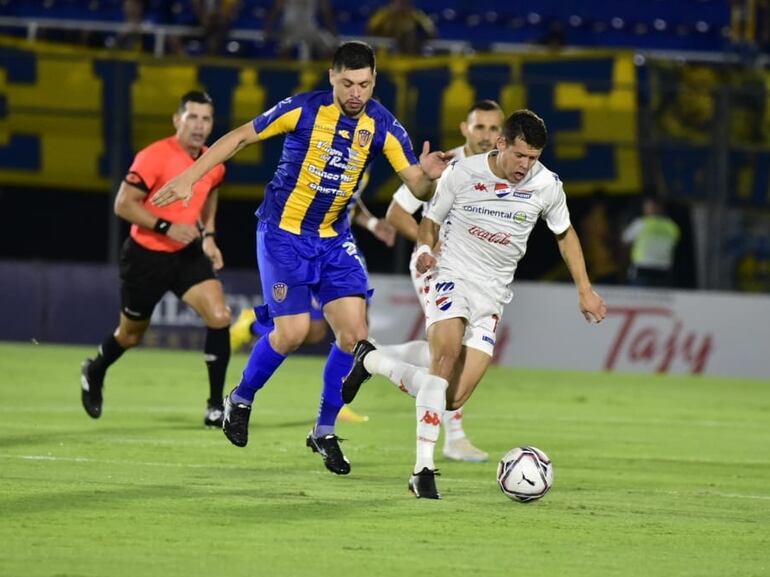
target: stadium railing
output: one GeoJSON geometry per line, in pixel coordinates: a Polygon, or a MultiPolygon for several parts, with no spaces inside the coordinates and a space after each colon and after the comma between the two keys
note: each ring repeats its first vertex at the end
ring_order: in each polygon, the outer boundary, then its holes
{"type": "MultiPolygon", "coordinates": [[[[160,25],[147,22],[137,26],[122,22],[95,20],[79,20],[42,18],[0,17],[0,30],[12,30],[22,35],[31,42],[38,39],[42,30],[68,31],[113,34],[139,33],[152,39],[152,53],[158,57],[164,56],[166,49],[166,40],[170,37],[204,37],[204,28],[178,25],[160,25]]],[[[451,54],[469,53],[473,51],[471,43],[467,41],[435,39],[426,43],[431,52],[451,54]]],[[[263,43],[265,39],[263,31],[255,29],[232,29],[229,34],[229,40],[256,43],[263,43]]],[[[373,48],[388,50],[393,46],[393,40],[388,38],[367,36],[354,38],[366,40],[373,48]]],[[[298,52],[300,60],[309,60],[309,54],[307,47],[300,47],[298,52]]],[[[343,35],[339,38],[344,41],[354,39],[343,35]]]]}

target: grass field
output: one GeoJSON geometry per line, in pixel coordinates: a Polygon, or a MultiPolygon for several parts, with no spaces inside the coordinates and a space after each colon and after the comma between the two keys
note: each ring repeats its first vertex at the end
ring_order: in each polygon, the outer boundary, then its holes
{"type": "MultiPolygon", "coordinates": [[[[348,477],[332,476],[303,444],[316,412],[322,359],[291,357],[259,395],[252,415],[249,446],[241,450],[229,444],[220,431],[203,429],[202,418],[207,391],[201,354],[152,350],[132,350],[109,372],[102,419],[88,419],[79,402],[79,363],[93,348],[7,344],[0,344],[0,575],[4,577],[337,576],[457,576],[471,575],[760,577],[770,575],[770,385],[768,381],[492,369],[467,407],[466,428],[475,443],[495,457],[487,464],[454,463],[439,458],[441,501],[416,500],[405,488],[414,457],[414,403],[380,378],[367,382],[354,407],[372,417],[369,423],[338,426],[353,468],[348,477]],[[518,505],[504,497],[495,484],[496,459],[512,446],[531,443],[545,450],[554,461],[555,487],[542,501],[518,505]]],[[[235,384],[246,358],[242,354],[233,358],[228,383],[235,384]]]]}

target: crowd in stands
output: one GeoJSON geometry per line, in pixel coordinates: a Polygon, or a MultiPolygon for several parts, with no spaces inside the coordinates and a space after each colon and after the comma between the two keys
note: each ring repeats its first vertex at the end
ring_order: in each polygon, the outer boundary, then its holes
{"type": "MultiPolygon", "coordinates": [[[[735,53],[753,57],[770,51],[770,0],[633,0],[624,3],[605,0],[522,0],[503,2],[495,0],[459,0],[449,3],[437,0],[0,0],[0,35],[32,37],[43,40],[181,57],[194,56],[327,60],[341,40],[360,37],[393,54],[428,55],[448,49],[452,41],[479,52],[533,43],[555,50],[571,47],[600,47],[735,53]]],[[[738,97],[730,107],[729,141],[751,146],[766,142],[764,77],[759,66],[712,66],[710,62],[688,63],[663,58],[648,77],[662,87],[649,130],[660,141],[701,144],[710,140],[714,130],[714,93],[719,86],[732,86],[738,97]]],[[[580,220],[593,234],[587,236],[586,257],[593,277],[606,284],[628,281],[625,270],[634,271],[634,282],[641,282],[628,248],[621,243],[620,218],[598,199],[580,220]]],[[[670,190],[661,197],[677,197],[670,190]]]]}
{"type": "MultiPolygon", "coordinates": [[[[119,33],[89,34],[89,44],[149,50],[148,30],[155,26],[192,26],[200,33],[179,35],[166,46],[171,53],[272,57],[324,58],[340,37],[382,37],[390,40],[391,51],[415,54],[433,52],[429,40],[465,42],[477,51],[490,50],[500,43],[538,43],[558,48],[564,46],[597,46],[684,50],[719,51],[739,43],[766,49],[770,34],[768,0],[637,0],[623,3],[604,0],[586,0],[577,4],[566,0],[523,0],[511,3],[492,0],[461,0],[450,3],[437,0],[42,0],[0,0],[0,16],[42,21],[50,19],[124,23],[128,25],[119,33]],[[247,34],[227,36],[232,31],[253,32],[251,39],[247,34]]],[[[59,40],[53,27],[38,23],[37,33],[40,38],[59,40]]],[[[7,34],[29,35],[18,27],[0,24],[0,31],[7,34]]]]}

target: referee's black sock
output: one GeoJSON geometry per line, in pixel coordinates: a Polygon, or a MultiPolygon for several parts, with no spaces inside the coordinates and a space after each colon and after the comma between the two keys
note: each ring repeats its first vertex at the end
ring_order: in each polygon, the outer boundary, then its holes
{"type": "Polygon", "coordinates": [[[90,366],[91,375],[99,380],[103,379],[108,368],[119,359],[126,349],[118,343],[113,334],[109,334],[100,345],[98,349],[98,355],[90,366]]]}
{"type": "Polygon", "coordinates": [[[229,326],[221,329],[207,328],[204,350],[204,356],[208,370],[210,390],[210,396],[208,400],[209,406],[222,406],[223,399],[223,395],[226,373],[231,353],[230,346],[229,326]]]}

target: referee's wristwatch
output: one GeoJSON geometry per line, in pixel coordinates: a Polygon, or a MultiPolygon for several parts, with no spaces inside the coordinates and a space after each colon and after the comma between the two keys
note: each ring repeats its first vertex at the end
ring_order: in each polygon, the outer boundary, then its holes
{"type": "Polygon", "coordinates": [[[167,234],[170,227],[172,223],[170,221],[160,218],[158,218],[153,228],[154,231],[160,234],[165,235],[167,234]]]}

